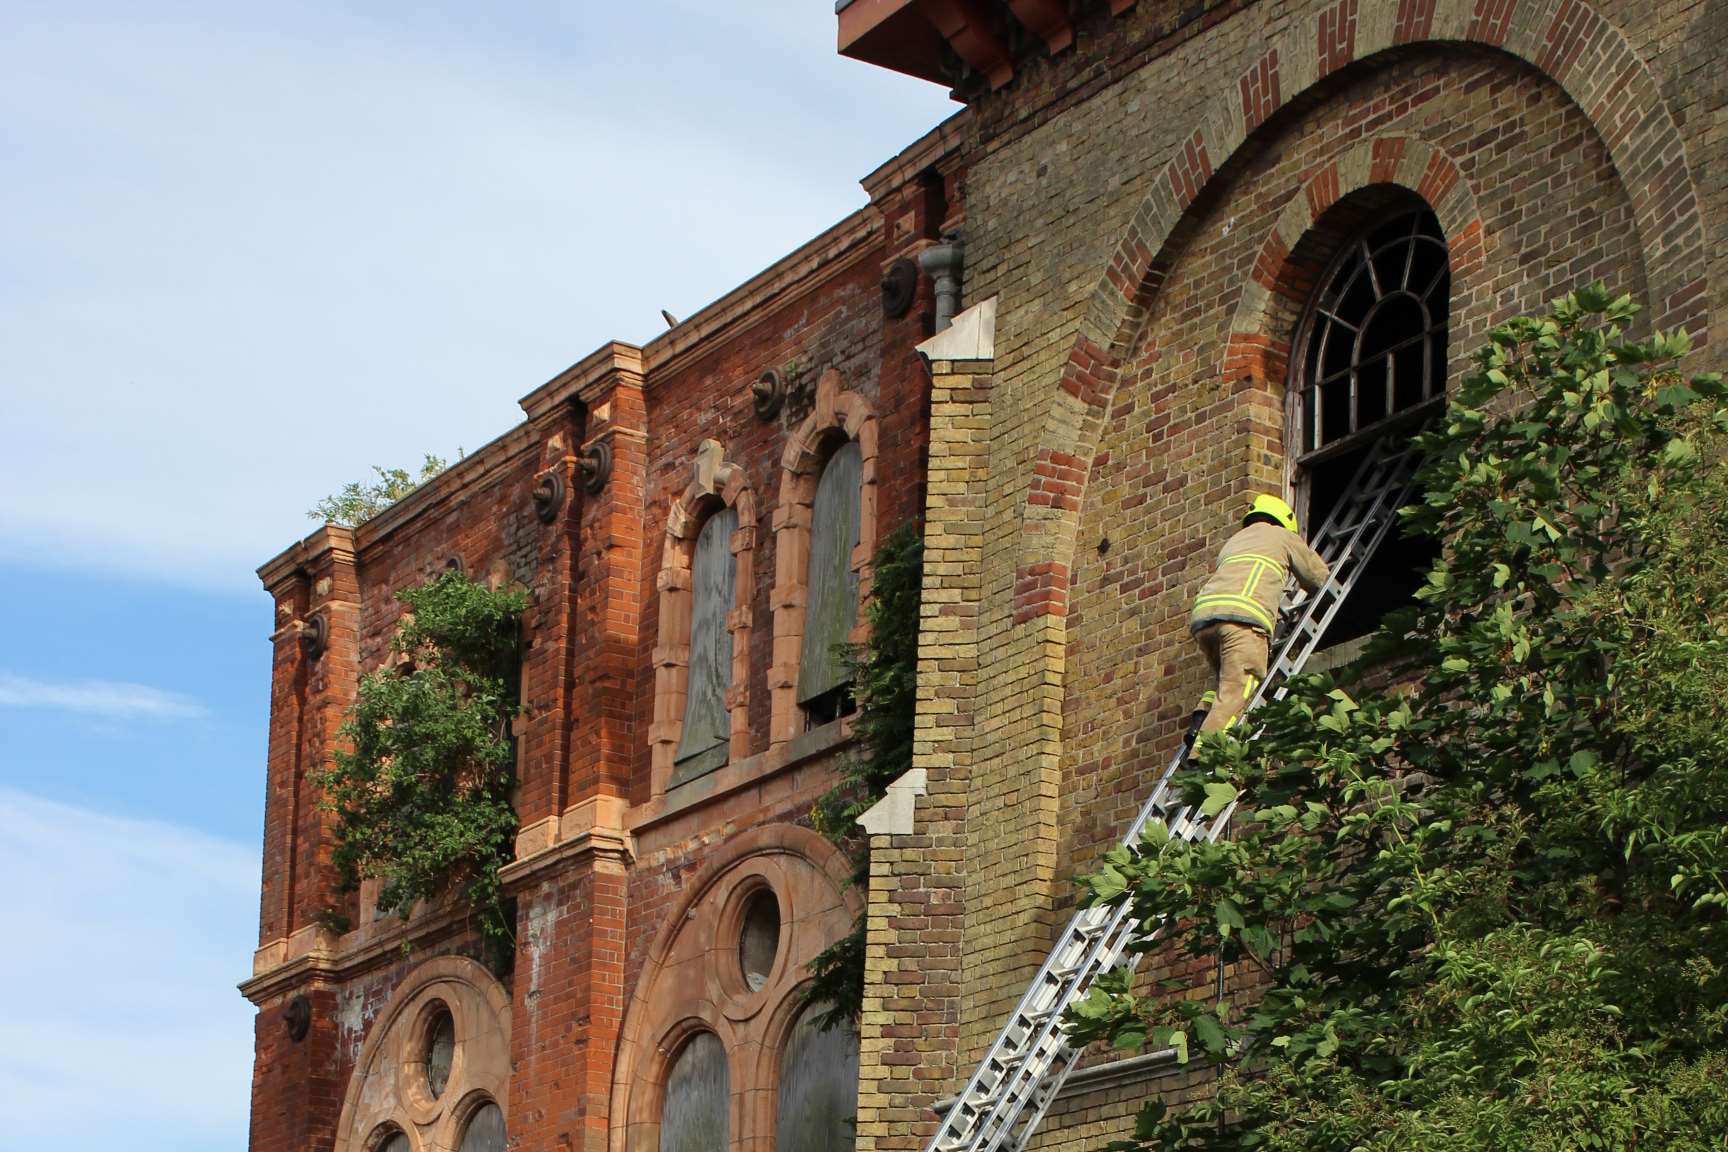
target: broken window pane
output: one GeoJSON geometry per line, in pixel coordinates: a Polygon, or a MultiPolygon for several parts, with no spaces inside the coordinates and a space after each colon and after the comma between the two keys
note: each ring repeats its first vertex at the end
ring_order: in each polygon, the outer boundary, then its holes
{"type": "Polygon", "coordinates": [[[723,1047],[714,1033],[700,1032],[690,1038],[678,1055],[669,1072],[661,1117],[660,1152],[725,1152],[729,1142],[729,1076],[723,1047]]]}
{"type": "Polygon", "coordinates": [[[709,517],[698,534],[691,564],[691,627],[686,699],[681,736],[675,759],[683,769],[673,771],[672,784],[680,783],[719,765],[708,757],[694,764],[685,763],[712,749],[724,748],[730,736],[730,721],[724,697],[730,684],[732,663],[732,637],[726,619],[735,599],[736,559],[730,546],[738,520],[736,510],[724,507],[709,517]]]}
{"type": "Polygon", "coordinates": [[[858,442],[850,440],[831,456],[818,482],[812,512],[806,610],[796,700],[803,705],[848,683],[851,678],[838,646],[845,644],[858,615],[858,577],[852,566],[852,555],[860,540],[861,458],[858,442]]]}
{"type": "Polygon", "coordinates": [[[793,1027],[781,1056],[775,1152],[850,1152],[854,1148],[859,1042],[858,1034],[847,1024],[823,1031],[816,1024],[828,1007],[820,1004],[806,1008],[793,1027]]]}

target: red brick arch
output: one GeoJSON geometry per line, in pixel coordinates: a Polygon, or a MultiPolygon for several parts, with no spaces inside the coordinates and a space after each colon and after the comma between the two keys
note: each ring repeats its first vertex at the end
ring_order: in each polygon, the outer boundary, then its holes
{"type": "MultiPolygon", "coordinates": [[[[1191,207],[1216,173],[1274,113],[1344,67],[1396,49],[1423,44],[1465,43],[1502,51],[1538,69],[1561,88],[1594,125],[1630,198],[1646,271],[1651,321],[1657,328],[1685,327],[1701,345],[1707,335],[1706,262],[1699,199],[1681,138],[1649,69],[1617,28],[1584,0],[1407,0],[1359,6],[1358,0],[1340,0],[1298,19],[1267,45],[1265,52],[1212,98],[1204,115],[1154,180],[1085,306],[1077,335],[1054,388],[1034,461],[1034,477],[1021,511],[1022,539],[1012,609],[1017,625],[1067,615],[1069,580],[1085,481],[1123,360],[1167,274],[1191,207]]],[[[1046,648],[1057,659],[1066,642],[1048,634],[1046,648]]]]}
{"type": "Polygon", "coordinates": [[[1281,383],[1289,360],[1289,325],[1276,322],[1272,314],[1279,309],[1293,313],[1305,305],[1308,286],[1301,282],[1290,259],[1306,235],[1334,205],[1355,194],[1378,186],[1395,185],[1413,192],[1433,210],[1447,239],[1453,277],[1467,278],[1484,264],[1484,228],[1476,194],[1452,158],[1439,148],[1411,136],[1389,135],[1363,140],[1314,172],[1298,195],[1292,196],[1262,243],[1235,310],[1217,374],[1221,384],[1281,383]]]}

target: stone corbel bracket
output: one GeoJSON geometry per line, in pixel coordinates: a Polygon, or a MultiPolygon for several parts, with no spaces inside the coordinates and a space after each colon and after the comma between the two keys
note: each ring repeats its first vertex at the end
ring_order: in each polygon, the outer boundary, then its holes
{"type": "Polygon", "coordinates": [[[914,766],[889,784],[884,797],[854,821],[870,835],[908,835],[914,831],[916,799],[927,794],[927,769],[914,766]]]}

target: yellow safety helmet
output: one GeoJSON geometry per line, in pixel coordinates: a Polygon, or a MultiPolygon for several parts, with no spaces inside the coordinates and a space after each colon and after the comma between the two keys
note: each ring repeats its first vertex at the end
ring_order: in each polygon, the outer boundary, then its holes
{"type": "Polygon", "coordinates": [[[1280,497],[1269,494],[1262,494],[1255,497],[1247,517],[1251,517],[1257,514],[1267,516],[1292,532],[1298,532],[1298,522],[1294,511],[1288,503],[1280,497]]]}

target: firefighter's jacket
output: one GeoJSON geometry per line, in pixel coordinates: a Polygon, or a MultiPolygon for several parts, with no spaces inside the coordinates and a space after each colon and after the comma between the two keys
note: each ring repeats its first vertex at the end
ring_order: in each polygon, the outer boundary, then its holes
{"type": "Polygon", "coordinates": [[[1296,533],[1273,523],[1257,522],[1241,528],[1223,546],[1216,569],[1197,595],[1190,617],[1191,632],[1218,621],[1242,624],[1273,634],[1287,577],[1293,575],[1308,592],[1316,591],[1328,577],[1328,567],[1319,555],[1296,533]]]}

